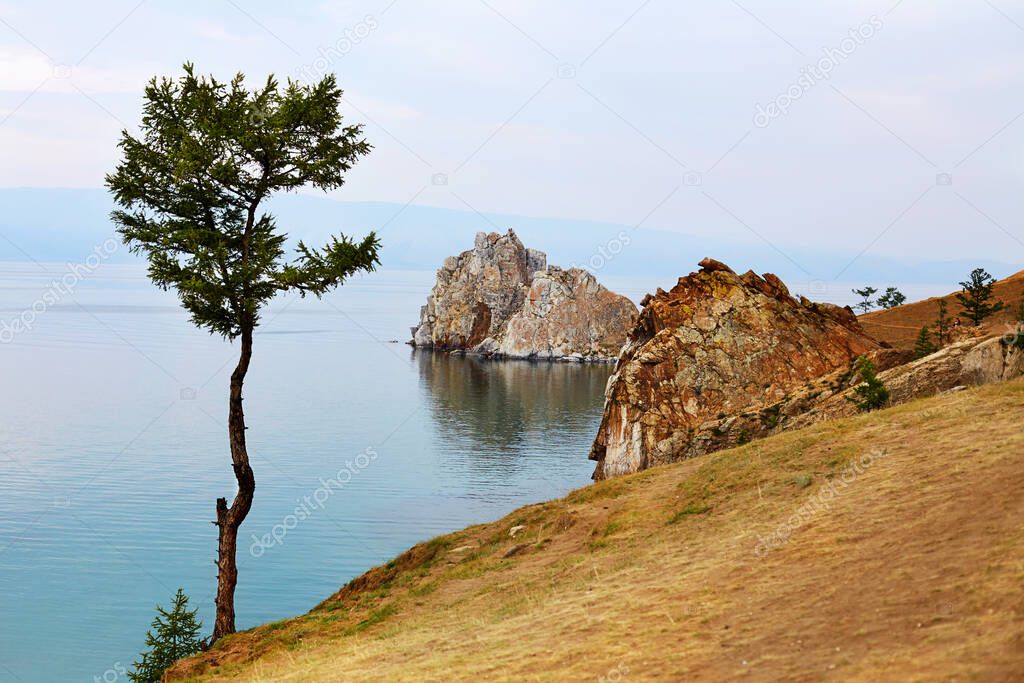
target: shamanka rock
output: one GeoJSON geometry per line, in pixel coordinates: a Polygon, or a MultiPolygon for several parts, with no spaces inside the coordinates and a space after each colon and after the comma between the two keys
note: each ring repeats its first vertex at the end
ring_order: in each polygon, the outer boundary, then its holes
{"type": "Polygon", "coordinates": [[[637,315],[637,309],[631,301],[606,289],[588,272],[577,268],[565,269],[547,266],[545,253],[525,248],[512,230],[505,234],[477,233],[473,249],[447,259],[438,271],[436,284],[421,311],[419,324],[412,329],[412,345],[421,348],[468,352],[497,357],[555,360],[610,361],[616,358],[637,315]]]}
{"type": "Polygon", "coordinates": [[[762,407],[773,406],[813,380],[849,367],[856,357],[879,350],[879,345],[861,329],[853,312],[846,308],[794,299],[776,275],[737,274],[720,262],[705,258],[701,271],[680,279],[672,291],[648,295],[607,388],[603,419],[589,457],[597,462],[594,478],[599,480],[706,453],[750,437],[732,429],[732,422],[744,415],[767,429],[779,416],[757,414],[762,407]],[[714,422],[716,430],[701,429],[714,422]]]}

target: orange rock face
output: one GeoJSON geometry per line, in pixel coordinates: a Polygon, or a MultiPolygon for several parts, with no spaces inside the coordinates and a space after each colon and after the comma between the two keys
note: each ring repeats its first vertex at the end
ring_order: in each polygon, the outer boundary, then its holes
{"type": "Polygon", "coordinates": [[[680,279],[672,291],[648,295],[607,388],[604,415],[589,458],[598,461],[594,476],[598,480],[701,454],[728,445],[724,440],[697,438],[703,424],[781,401],[812,380],[848,366],[852,359],[880,348],[860,327],[851,309],[793,299],[785,285],[774,275],[737,274],[720,262],[704,259],[701,271],[680,279]]]}

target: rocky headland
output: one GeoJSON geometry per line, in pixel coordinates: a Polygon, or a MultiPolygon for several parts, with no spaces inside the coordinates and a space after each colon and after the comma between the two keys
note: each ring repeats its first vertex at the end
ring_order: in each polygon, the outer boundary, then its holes
{"type": "Polygon", "coordinates": [[[943,392],[1010,380],[1024,375],[1024,350],[1002,339],[982,336],[961,339],[929,356],[915,360],[912,352],[894,349],[869,337],[849,309],[793,298],[775,275],[737,274],[720,262],[704,259],[701,271],[680,279],[672,291],[649,295],[607,388],[603,419],[589,457],[597,462],[593,478],[599,480],[735,446],[780,432],[857,414],[852,394],[861,381],[856,368],[857,358],[867,355],[874,363],[894,405],[943,392]]]}
{"type": "Polygon", "coordinates": [[[478,232],[472,249],[447,259],[437,273],[436,284],[421,311],[419,324],[413,327],[410,344],[418,348],[471,353],[490,357],[587,362],[611,362],[616,359],[637,316],[637,309],[629,299],[605,289],[588,271],[576,268],[564,269],[548,265],[545,253],[524,246],[513,230],[505,234],[478,232]]]}
{"type": "Polygon", "coordinates": [[[809,381],[848,366],[852,360],[881,347],[860,328],[852,311],[829,304],[819,304],[793,298],[784,284],[775,275],[738,274],[719,261],[704,259],[700,271],[681,278],[673,289],[648,295],[607,388],[603,419],[589,457],[597,462],[595,480],[627,473],[716,450],[719,439],[708,440],[701,435],[701,426],[714,419],[742,413],[757,405],[776,403],[809,381]]]}

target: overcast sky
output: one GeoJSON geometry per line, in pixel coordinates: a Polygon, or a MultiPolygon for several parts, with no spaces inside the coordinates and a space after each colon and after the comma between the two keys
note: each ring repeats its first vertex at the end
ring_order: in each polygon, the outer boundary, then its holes
{"type": "Polygon", "coordinates": [[[682,2],[675,0],[387,0],[342,2],[183,1],[27,2],[0,0],[0,187],[98,187],[115,162],[117,132],[138,121],[142,86],[153,74],[176,74],[185,59],[225,79],[240,69],[256,82],[271,72],[307,80],[332,70],[346,92],[348,118],[364,122],[375,151],[355,168],[337,198],[416,204],[512,214],[600,220],[786,246],[825,247],[910,259],[988,258],[1010,263],[1024,260],[1021,178],[1024,168],[1024,2],[1016,0],[816,0],[682,2]]]}

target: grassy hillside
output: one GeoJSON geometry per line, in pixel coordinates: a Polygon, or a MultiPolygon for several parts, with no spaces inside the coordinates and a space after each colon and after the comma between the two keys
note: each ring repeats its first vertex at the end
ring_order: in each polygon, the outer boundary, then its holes
{"type": "Polygon", "coordinates": [[[207,681],[477,680],[723,680],[735,677],[855,680],[1020,680],[1024,673],[1024,382],[1013,382],[919,401],[890,410],[821,425],[581,489],[563,499],[523,508],[495,523],[476,526],[426,543],[361,577],[305,616],[234,635],[209,653],[178,665],[176,677],[207,681]]]}
{"type": "MultiPolygon", "coordinates": [[[[946,300],[948,307],[948,314],[951,320],[963,314],[954,293],[941,297],[936,297],[887,310],[881,310],[859,316],[859,321],[866,331],[877,339],[887,342],[900,349],[912,349],[921,328],[926,325],[933,326],[937,317],[939,300],[946,300]]],[[[994,289],[995,298],[1005,303],[1004,310],[992,317],[984,326],[985,334],[1005,334],[1007,324],[1014,321],[1019,304],[1024,298],[1024,271],[998,281],[994,289]]],[[[967,318],[962,318],[963,325],[971,325],[967,318]]]]}

